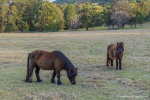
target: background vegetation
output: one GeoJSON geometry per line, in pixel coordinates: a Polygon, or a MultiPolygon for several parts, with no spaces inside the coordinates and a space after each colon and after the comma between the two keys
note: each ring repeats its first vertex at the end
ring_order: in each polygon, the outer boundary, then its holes
{"type": "Polygon", "coordinates": [[[117,27],[118,28],[122,28],[127,24],[131,26],[131,28],[136,27],[136,24],[141,24],[145,22],[150,20],[150,0],[96,0],[82,0],[80,3],[80,0],[61,0],[57,0],[53,3],[48,1],[42,0],[0,0],[0,32],[4,32],[31,31],[51,31],[68,30],[72,30],[72,29],[76,30],[80,28],[86,28],[87,31],[90,27],[103,26],[101,25],[105,26],[110,29],[114,29],[116,25],[117,27]]]}

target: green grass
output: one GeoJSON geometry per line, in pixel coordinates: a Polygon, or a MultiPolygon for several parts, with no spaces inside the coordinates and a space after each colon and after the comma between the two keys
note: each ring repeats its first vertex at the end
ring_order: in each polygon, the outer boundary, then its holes
{"type": "Polygon", "coordinates": [[[99,30],[91,31],[82,31],[45,33],[32,33],[34,34],[26,33],[18,33],[0,34],[0,100],[129,100],[127,99],[136,100],[146,100],[150,99],[150,36],[150,29],[133,29],[131,30],[105,30],[97,31],[99,30]],[[72,86],[66,76],[66,72],[62,71],[61,76],[62,74],[61,80],[63,83],[62,87],[51,83],[50,82],[52,71],[47,71],[41,70],[40,75],[43,82],[39,83],[35,82],[36,81],[35,72],[33,75],[33,84],[25,83],[24,81],[26,74],[26,70],[27,54],[36,49],[42,49],[51,51],[56,50],[60,50],[65,53],[75,66],[78,67],[79,72],[77,78],[77,84],[72,86]],[[119,41],[125,41],[125,50],[123,59],[122,70],[116,71],[114,67],[105,67],[106,53],[106,49],[109,44],[118,42],[119,41]]]}

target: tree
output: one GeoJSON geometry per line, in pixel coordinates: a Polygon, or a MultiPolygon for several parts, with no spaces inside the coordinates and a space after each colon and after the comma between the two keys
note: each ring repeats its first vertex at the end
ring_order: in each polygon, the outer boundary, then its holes
{"type": "Polygon", "coordinates": [[[112,13],[111,6],[109,5],[105,5],[103,9],[104,9],[102,13],[103,13],[103,17],[102,15],[104,22],[104,23],[108,29],[111,29],[111,26],[113,26],[113,20],[111,18],[112,13]]]}
{"type": "Polygon", "coordinates": [[[41,10],[40,8],[39,12],[38,21],[36,24],[38,28],[39,31],[57,31],[64,28],[64,24],[63,13],[56,5],[50,2],[46,1],[42,4],[41,10]]]}
{"type": "Polygon", "coordinates": [[[150,21],[150,0],[147,0],[146,2],[148,7],[149,11],[148,10],[149,13],[146,19],[146,20],[150,21]]]}
{"type": "Polygon", "coordinates": [[[90,22],[91,18],[90,14],[92,7],[89,3],[84,3],[83,6],[83,8],[80,12],[80,21],[83,28],[86,28],[87,31],[90,26],[90,22]]]}
{"type": "Polygon", "coordinates": [[[120,28],[124,26],[124,24],[126,24],[130,19],[129,13],[128,15],[127,13],[122,11],[119,11],[112,14],[114,15],[111,16],[111,20],[112,19],[114,23],[118,25],[118,28],[120,28]]]}
{"type": "Polygon", "coordinates": [[[150,0],[145,0],[147,1],[143,0],[139,0],[138,3],[136,0],[132,0],[134,1],[130,2],[131,10],[132,13],[130,23],[132,29],[132,24],[135,24],[135,28],[136,27],[136,23],[142,24],[148,15],[149,15],[150,11],[150,0]]]}
{"type": "Polygon", "coordinates": [[[119,27],[117,28],[122,28],[120,27],[124,28],[124,25],[128,23],[131,18],[130,15],[132,15],[131,8],[129,4],[128,0],[117,0],[113,2],[112,7],[112,13],[111,18],[113,22],[113,24],[115,24],[119,27]]]}
{"type": "Polygon", "coordinates": [[[81,10],[83,9],[83,4],[82,3],[78,4],[80,3],[75,3],[74,6],[77,14],[79,15],[81,10]]]}
{"type": "Polygon", "coordinates": [[[18,32],[19,31],[29,31],[29,25],[26,19],[26,18],[25,14],[24,14],[27,8],[28,0],[11,0],[11,3],[9,7],[10,8],[10,12],[13,12],[14,14],[11,15],[14,16],[15,21],[16,20],[15,24],[16,24],[18,32]],[[16,11],[15,11],[11,9],[12,7],[16,8],[16,11]],[[14,15],[15,14],[15,17],[14,15]]]}
{"type": "Polygon", "coordinates": [[[148,4],[149,1],[148,0],[144,1],[146,0],[140,0],[138,4],[138,8],[137,19],[138,23],[142,24],[144,20],[148,15],[150,11],[150,10],[148,6],[149,6],[149,2],[148,4]]]}
{"type": "Polygon", "coordinates": [[[18,14],[18,9],[14,6],[10,6],[10,9],[8,13],[9,14],[8,19],[8,23],[6,29],[6,31],[10,31],[8,32],[13,31],[18,31],[18,28],[16,24],[17,22],[18,17],[17,12],[18,14]]]}
{"type": "Polygon", "coordinates": [[[61,4],[56,5],[63,11],[64,14],[66,7],[69,5],[65,3],[63,4],[59,5],[61,4]]]}
{"type": "Polygon", "coordinates": [[[99,26],[103,25],[103,17],[102,19],[103,15],[103,12],[102,14],[103,10],[103,7],[99,5],[97,4],[99,3],[95,3],[91,4],[92,8],[91,7],[90,14],[91,18],[90,21],[91,19],[90,24],[91,27],[97,26],[99,26]]]}
{"type": "Polygon", "coordinates": [[[66,29],[72,29],[73,26],[76,30],[76,27],[75,27],[78,23],[78,16],[75,9],[74,5],[70,4],[66,7],[66,8],[64,12],[65,26],[66,29]]]}
{"type": "Polygon", "coordinates": [[[103,12],[102,14],[103,10],[103,7],[99,5],[97,4],[99,3],[88,4],[90,3],[84,3],[83,6],[83,8],[80,12],[80,19],[81,25],[84,29],[85,27],[87,31],[89,27],[91,27],[103,25],[103,21],[104,23],[103,18],[103,12]]]}
{"type": "MultiPolygon", "coordinates": [[[[9,31],[7,32],[14,31],[28,31],[29,29],[29,24],[27,23],[31,22],[27,19],[26,13],[25,11],[27,10],[29,2],[34,1],[34,0],[5,0],[1,1],[1,3],[2,6],[0,6],[2,8],[1,11],[2,9],[1,14],[1,21],[2,21],[1,23],[3,31],[9,31]],[[27,22],[28,21],[30,22],[27,22]]],[[[39,0],[35,0],[36,1],[41,1],[39,0]]]]}
{"type": "Polygon", "coordinates": [[[85,3],[89,2],[90,4],[95,3],[101,4],[102,5],[108,3],[110,3],[114,0],[55,0],[54,3],[61,4],[68,3],[68,4],[81,3],[85,3]]]}
{"type": "Polygon", "coordinates": [[[138,10],[138,4],[136,0],[133,0],[133,1],[129,3],[130,7],[131,7],[131,11],[133,14],[132,13],[131,18],[129,22],[129,23],[132,29],[132,24],[133,26],[134,24],[136,29],[137,17],[138,12],[137,14],[138,10]]]}
{"type": "Polygon", "coordinates": [[[24,15],[23,19],[24,23],[27,22],[29,26],[29,30],[32,31],[37,31],[37,27],[36,23],[38,23],[39,10],[42,9],[43,0],[26,0],[25,3],[25,7],[26,7],[24,12],[23,13],[23,17],[24,15]]]}
{"type": "Polygon", "coordinates": [[[9,6],[7,4],[7,0],[1,0],[0,3],[0,30],[1,32],[5,32],[6,31],[6,27],[8,22],[8,16],[9,6]]]}

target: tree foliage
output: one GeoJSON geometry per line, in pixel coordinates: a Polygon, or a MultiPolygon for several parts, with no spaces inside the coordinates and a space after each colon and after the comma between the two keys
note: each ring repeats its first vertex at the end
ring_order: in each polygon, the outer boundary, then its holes
{"type": "Polygon", "coordinates": [[[126,24],[130,19],[131,18],[128,13],[122,11],[118,11],[114,13],[113,14],[111,17],[112,21],[113,19],[114,24],[117,24],[118,26],[118,28],[120,28],[124,26],[124,24],[126,24]]]}
{"type": "Polygon", "coordinates": [[[78,16],[75,9],[74,5],[70,4],[68,5],[67,6],[64,12],[65,25],[66,27],[64,28],[68,29],[71,29],[74,25],[78,23],[78,16]]]}
{"type": "Polygon", "coordinates": [[[120,28],[124,26],[126,24],[130,24],[130,25],[132,29],[132,25],[140,24],[150,20],[150,0],[55,0],[57,4],[50,2],[47,0],[0,0],[0,32],[24,31],[57,31],[66,29],[66,30],[70,29],[85,28],[86,28],[87,31],[90,27],[92,28],[98,26],[104,25],[110,28],[116,25],[120,28]],[[109,1],[109,3],[105,3],[108,2],[109,1]],[[72,3],[70,4],[67,3],[72,3]]]}
{"type": "Polygon", "coordinates": [[[87,2],[92,4],[93,3],[103,4],[110,3],[114,0],[55,0],[54,3],[61,4],[68,3],[68,4],[81,3],[87,3],[87,2]]]}
{"type": "Polygon", "coordinates": [[[61,10],[54,4],[50,2],[47,1],[43,3],[41,9],[39,9],[38,14],[39,12],[38,18],[38,22],[36,24],[38,28],[39,31],[56,31],[62,29],[63,29],[64,22],[63,18],[63,14],[61,10]]]}

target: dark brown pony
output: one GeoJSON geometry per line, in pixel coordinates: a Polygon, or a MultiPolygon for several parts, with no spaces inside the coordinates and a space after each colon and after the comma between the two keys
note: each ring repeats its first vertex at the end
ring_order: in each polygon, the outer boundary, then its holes
{"type": "Polygon", "coordinates": [[[107,49],[107,57],[106,66],[108,66],[108,65],[111,61],[111,66],[113,66],[113,60],[116,60],[116,70],[118,70],[118,60],[119,62],[119,69],[121,69],[121,64],[124,51],[124,43],[122,42],[117,43],[116,45],[114,44],[110,44],[107,49]]]}
{"type": "Polygon", "coordinates": [[[47,70],[54,70],[53,73],[51,80],[52,83],[55,83],[55,77],[57,74],[57,80],[58,78],[57,83],[59,85],[63,84],[62,83],[60,80],[60,73],[62,69],[63,71],[63,69],[67,71],[67,75],[69,80],[70,80],[71,84],[76,84],[77,68],[75,68],[73,64],[70,61],[63,53],[59,51],[55,51],[51,52],[40,50],[36,50],[34,51],[30,53],[29,52],[27,63],[27,73],[25,82],[27,82],[31,83],[32,81],[32,75],[34,68],[36,68],[35,73],[37,78],[37,82],[42,82],[42,80],[40,78],[39,73],[40,69],[47,70]]]}

